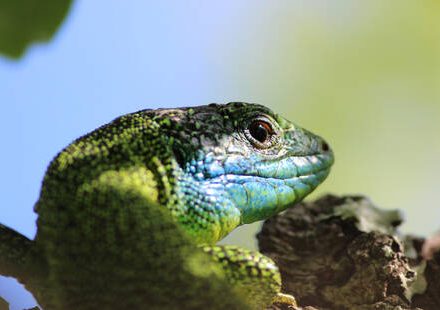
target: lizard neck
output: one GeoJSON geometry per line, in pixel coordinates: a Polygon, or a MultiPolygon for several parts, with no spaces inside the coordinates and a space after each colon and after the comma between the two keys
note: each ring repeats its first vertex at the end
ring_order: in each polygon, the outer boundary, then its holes
{"type": "Polygon", "coordinates": [[[149,171],[148,178],[140,178],[143,187],[151,193],[150,200],[168,210],[173,218],[190,234],[197,243],[214,243],[222,238],[239,225],[240,213],[230,201],[222,199],[219,192],[214,196],[210,194],[212,190],[201,180],[196,180],[192,175],[186,174],[176,159],[176,153],[173,149],[173,134],[168,132],[160,119],[147,118],[133,114],[128,119],[121,118],[75,141],[60,153],[52,162],[47,172],[36,211],[40,214],[39,223],[43,223],[47,214],[61,211],[67,197],[75,196],[77,192],[91,181],[99,179],[106,175],[122,176],[131,175],[139,170],[149,171]]]}
{"type": "Polygon", "coordinates": [[[149,170],[149,177],[141,179],[144,188],[155,195],[150,195],[150,201],[165,206],[177,205],[175,190],[177,164],[169,144],[168,137],[160,134],[160,126],[153,120],[140,113],[135,113],[117,119],[110,123],[76,140],[57,155],[50,165],[45,175],[39,200],[35,208],[39,215],[38,226],[42,225],[53,212],[65,212],[66,202],[74,197],[82,186],[105,175],[130,173],[139,169],[149,170]]]}
{"type": "Polygon", "coordinates": [[[177,194],[179,198],[179,211],[176,217],[190,235],[200,244],[213,244],[223,238],[238,226],[240,225],[241,212],[229,198],[224,188],[219,184],[212,184],[208,181],[202,179],[198,180],[191,175],[182,172],[178,177],[177,194]]]}

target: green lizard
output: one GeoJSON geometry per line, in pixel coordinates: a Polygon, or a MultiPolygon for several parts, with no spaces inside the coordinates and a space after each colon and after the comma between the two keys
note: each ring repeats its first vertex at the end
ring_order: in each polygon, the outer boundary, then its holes
{"type": "Polygon", "coordinates": [[[214,104],[190,108],[146,110],[122,116],[75,141],[57,155],[48,168],[35,209],[38,214],[36,238],[31,240],[0,224],[0,274],[17,278],[30,290],[44,309],[234,309],[261,308],[276,300],[282,300],[280,275],[273,261],[259,253],[232,246],[216,246],[217,242],[238,226],[269,218],[300,201],[325,179],[333,162],[333,155],[328,145],[319,137],[293,124],[261,105],[234,102],[224,105],[214,104]]]}

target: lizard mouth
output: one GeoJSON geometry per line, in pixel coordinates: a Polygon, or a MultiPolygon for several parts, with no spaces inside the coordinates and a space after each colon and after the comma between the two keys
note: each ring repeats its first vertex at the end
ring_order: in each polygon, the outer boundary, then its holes
{"type": "Polygon", "coordinates": [[[332,154],[323,153],[325,154],[317,154],[302,156],[286,156],[285,158],[272,162],[264,162],[257,164],[256,168],[257,172],[254,176],[273,178],[283,180],[297,178],[303,178],[329,170],[332,165],[334,160],[332,154]]]}
{"type": "MultiPolygon", "coordinates": [[[[309,173],[290,177],[277,178],[273,177],[257,175],[243,175],[227,174],[220,177],[214,178],[214,182],[210,182],[211,184],[219,182],[224,185],[227,189],[235,187],[235,185],[253,187],[247,190],[247,195],[253,192],[260,195],[267,195],[266,191],[268,186],[276,190],[283,187],[287,187],[293,190],[297,198],[302,198],[313,190],[326,179],[330,172],[330,166],[327,166],[309,173]],[[254,182],[257,186],[248,186],[254,182]]],[[[279,192],[282,194],[283,190],[279,192]]]]}
{"type": "Polygon", "coordinates": [[[268,218],[299,202],[325,180],[329,173],[333,160],[332,154],[318,154],[306,156],[285,158],[278,166],[278,170],[271,167],[264,169],[261,167],[256,171],[248,171],[239,174],[235,173],[228,173],[206,181],[212,186],[221,186],[225,191],[225,193],[234,204],[241,211],[241,223],[245,224],[268,218]],[[293,163],[297,163],[296,167],[293,163]]]}
{"type": "Polygon", "coordinates": [[[193,163],[194,170],[187,168],[186,174],[190,179],[183,183],[199,189],[203,188],[203,196],[215,201],[221,211],[228,205],[238,212],[240,224],[245,224],[268,218],[299,202],[325,180],[329,173],[334,160],[331,152],[322,153],[300,156],[287,156],[269,161],[263,161],[259,158],[240,156],[230,156],[222,161],[218,159],[210,159],[203,161],[204,165],[193,163]]]}
{"type": "Polygon", "coordinates": [[[287,180],[297,178],[305,178],[312,175],[323,173],[330,170],[334,160],[332,153],[317,154],[301,156],[287,156],[270,161],[257,161],[252,158],[238,157],[231,157],[226,159],[221,165],[214,163],[204,169],[204,180],[212,180],[222,178],[232,179],[249,177],[270,179],[287,180]]]}
{"type": "Polygon", "coordinates": [[[261,220],[266,219],[290,207],[299,202],[316,188],[320,184],[325,180],[330,171],[330,166],[316,170],[312,173],[305,174],[288,178],[279,178],[245,175],[226,175],[217,180],[210,184],[216,183],[224,188],[226,194],[229,198],[240,211],[241,215],[241,224],[246,224],[261,220]]]}

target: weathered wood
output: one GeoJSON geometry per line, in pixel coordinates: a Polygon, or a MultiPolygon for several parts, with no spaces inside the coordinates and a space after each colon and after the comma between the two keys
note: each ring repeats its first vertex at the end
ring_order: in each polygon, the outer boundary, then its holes
{"type": "MultiPolygon", "coordinates": [[[[280,268],[283,280],[283,292],[294,295],[300,306],[312,306],[318,309],[420,309],[429,310],[440,309],[440,254],[439,247],[429,247],[435,249],[431,259],[421,256],[424,240],[420,238],[406,237],[399,234],[397,228],[403,220],[398,211],[387,211],[378,209],[367,198],[359,196],[338,197],[329,195],[313,202],[300,204],[279,215],[266,221],[258,237],[261,252],[273,258],[280,268]]],[[[283,309],[275,306],[272,309],[283,309]]]]}

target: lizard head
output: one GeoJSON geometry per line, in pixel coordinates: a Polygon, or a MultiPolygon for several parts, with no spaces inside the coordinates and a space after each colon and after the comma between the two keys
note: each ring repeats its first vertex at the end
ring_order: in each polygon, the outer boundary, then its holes
{"type": "Polygon", "coordinates": [[[173,123],[182,123],[187,125],[180,127],[172,126],[173,130],[169,135],[173,137],[173,149],[182,172],[179,181],[179,186],[185,206],[191,214],[199,212],[203,222],[219,222],[218,240],[240,224],[250,223],[268,218],[282,211],[300,201],[317,187],[327,176],[333,161],[333,154],[327,143],[321,138],[297,126],[261,105],[235,102],[224,105],[213,104],[206,106],[182,109],[179,113],[172,113],[179,120],[173,123]]]}
{"type": "MultiPolygon", "coordinates": [[[[109,175],[147,171],[138,183],[151,188],[151,200],[167,207],[182,226],[200,242],[214,242],[222,238],[239,225],[269,218],[300,201],[320,184],[327,176],[333,161],[332,151],[323,139],[295,125],[261,105],[236,102],[224,105],[214,104],[190,108],[145,110],[125,115],[76,140],[59,154],[52,162],[46,174],[40,200],[57,201],[52,207],[63,206],[68,195],[77,195],[78,188],[87,189],[88,183],[109,175]]],[[[59,209],[47,209],[50,204],[37,203],[36,209],[40,223],[46,223],[59,209]]],[[[58,225],[58,217],[53,224],[58,225]]]]}

